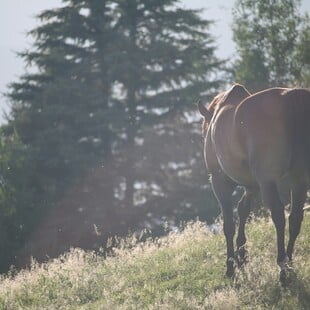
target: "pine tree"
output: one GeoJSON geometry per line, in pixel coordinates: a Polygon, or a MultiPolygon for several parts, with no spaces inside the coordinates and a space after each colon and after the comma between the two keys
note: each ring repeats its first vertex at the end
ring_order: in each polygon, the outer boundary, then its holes
{"type": "MultiPolygon", "coordinates": [[[[19,54],[25,62],[36,69],[27,72],[16,82],[12,84],[8,95],[12,103],[12,110],[8,124],[3,130],[6,141],[18,137],[20,167],[11,175],[3,174],[4,178],[10,178],[10,188],[19,193],[23,185],[23,193],[28,193],[27,201],[16,201],[16,219],[29,212],[33,220],[27,219],[22,224],[26,232],[31,231],[41,215],[58,202],[70,186],[94,169],[104,166],[105,182],[102,189],[105,196],[102,206],[102,212],[107,215],[114,212],[116,206],[122,204],[128,207],[135,205],[137,181],[155,185],[161,181],[151,167],[146,176],[141,168],[145,162],[153,164],[140,155],[148,153],[145,137],[146,128],[157,131],[161,127],[165,136],[174,135],[174,129],[163,124],[182,111],[193,109],[193,103],[198,97],[206,98],[217,90],[221,82],[217,75],[223,63],[216,58],[214,41],[209,32],[210,21],[203,20],[196,11],[177,8],[177,1],[107,0],[64,0],[62,7],[44,11],[38,15],[41,24],[29,33],[36,39],[31,49],[19,54]],[[116,198],[115,192],[125,178],[125,201],[116,198]],[[18,180],[20,175],[24,181],[22,186],[18,180]]],[[[168,165],[167,159],[162,163],[158,162],[154,168],[162,172],[168,165]]],[[[8,198],[0,203],[9,205],[12,201],[8,198]]],[[[3,168],[10,160],[2,158],[3,168]]],[[[3,148],[12,149],[7,141],[3,148]]],[[[171,193],[167,189],[163,195],[171,193]]]]}
{"type": "MultiPolygon", "coordinates": [[[[13,245],[7,252],[12,254],[35,226],[42,215],[58,201],[69,186],[95,165],[101,164],[111,156],[112,134],[111,125],[113,112],[109,106],[111,81],[109,72],[112,68],[109,63],[111,56],[111,42],[114,38],[114,33],[111,14],[112,1],[63,1],[66,5],[60,8],[45,11],[38,15],[41,25],[28,33],[36,40],[31,49],[19,54],[29,66],[35,68],[22,76],[19,81],[11,84],[11,89],[8,95],[12,104],[12,110],[8,124],[4,129],[3,149],[8,149],[11,158],[1,158],[2,176],[6,185],[3,189],[1,207],[4,208],[9,205],[14,214],[6,227],[10,227],[11,234],[7,234],[7,244],[13,245]],[[6,168],[15,157],[20,164],[18,169],[12,169],[10,174],[4,173],[6,168]],[[9,145],[15,135],[19,140],[19,153],[9,145]],[[10,192],[19,193],[20,200],[15,198],[10,192]],[[16,227],[16,233],[12,232],[12,227],[16,227]],[[23,227],[22,231],[17,227],[23,227]]],[[[105,184],[106,199],[110,202],[105,205],[105,212],[113,211],[113,182],[105,184]]]]}
{"type": "Polygon", "coordinates": [[[109,63],[112,53],[108,54],[113,38],[113,27],[111,23],[111,1],[64,1],[67,5],[58,9],[44,11],[38,16],[42,25],[29,33],[36,39],[32,50],[19,54],[28,62],[38,68],[38,74],[26,73],[18,83],[13,83],[10,97],[13,103],[10,127],[16,129],[25,144],[30,144],[36,151],[37,172],[45,179],[47,193],[58,195],[50,192],[62,188],[65,184],[72,181],[73,177],[79,176],[81,172],[100,159],[111,157],[111,130],[109,126],[111,112],[108,106],[110,97],[112,81],[109,72],[111,68],[109,63]]]}
{"type": "MultiPolygon", "coordinates": [[[[208,31],[211,22],[204,20],[194,10],[185,10],[175,6],[178,1],[151,1],[129,0],[120,2],[118,9],[121,15],[117,25],[123,37],[122,41],[125,45],[120,49],[124,57],[120,57],[120,72],[116,78],[122,87],[124,94],[123,104],[127,109],[126,141],[127,145],[132,146],[143,125],[155,123],[164,118],[183,109],[191,103],[196,98],[207,90],[212,91],[219,86],[220,80],[215,78],[215,74],[222,63],[214,55],[215,48],[213,39],[208,31]]],[[[129,206],[134,204],[133,198],[134,192],[134,184],[136,176],[134,158],[127,157],[126,192],[126,202],[129,206]]]]}

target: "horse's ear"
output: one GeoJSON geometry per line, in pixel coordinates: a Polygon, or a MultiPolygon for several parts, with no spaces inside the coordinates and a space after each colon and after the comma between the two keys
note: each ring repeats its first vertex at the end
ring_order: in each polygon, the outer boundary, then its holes
{"type": "Polygon", "coordinates": [[[197,104],[199,113],[209,122],[210,122],[212,117],[212,113],[205,107],[201,101],[200,99],[197,104]]]}

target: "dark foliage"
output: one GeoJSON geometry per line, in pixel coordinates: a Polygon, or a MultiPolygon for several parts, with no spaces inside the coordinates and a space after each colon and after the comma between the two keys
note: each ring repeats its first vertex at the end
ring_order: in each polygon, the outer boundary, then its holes
{"type": "MultiPolygon", "coordinates": [[[[9,95],[12,111],[2,133],[1,174],[2,179],[1,198],[1,253],[7,253],[7,257],[1,256],[1,266],[6,267],[26,240],[28,245],[34,242],[43,254],[49,254],[49,231],[55,238],[58,250],[70,245],[84,245],[91,248],[99,245],[87,238],[87,233],[92,234],[94,227],[102,228],[106,237],[113,233],[125,233],[129,228],[133,229],[150,224],[152,229],[158,229],[164,219],[173,224],[198,216],[210,221],[217,215],[214,200],[207,185],[207,176],[203,166],[199,137],[199,125],[193,119],[194,101],[200,97],[206,98],[216,92],[221,82],[218,76],[222,63],[214,55],[214,42],[208,31],[210,22],[199,17],[198,12],[177,7],[177,1],[105,0],[65,0],[60,8],[45,11],[38,15],[40,25],[29,33],[36,39],[31,49],[20,54],[24,61],[36,69],[25,73],[17,82],[11,84],[9,95]],[[61,233],[69,227],[73,229],[65,235],[61,233]],[[211,211],[207,213],[207,200],[211,211]],[[78,234],[79,229],[84,235],[78,234]]],[[[29,252],[35,255],[35,248],[29,252]]]]}
{"type": "Polygon", "coordinates": [[[251,0],[237,0],[235,6],[233,13],[234,17],[233,24],[233,38],[237,46],[238,56],[233,66],[235,80],[245,85],[251,91],[257,91],[269,87],[280,86],[285,87],[298,85],[299,86],[309,87],[310,78],[309,43],[310,24],[308,15],[300,12],[300,0],[255,1],[251,0]]]}

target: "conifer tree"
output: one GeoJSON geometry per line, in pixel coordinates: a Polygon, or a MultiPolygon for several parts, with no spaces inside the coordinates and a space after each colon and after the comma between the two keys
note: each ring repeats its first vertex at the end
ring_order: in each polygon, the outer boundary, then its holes
{"type": "MultiPolygon", "coordinates": [[[[127,123],[125,129],[127,137],[127,144],[133,146],[135,137],[139,134],[139,129],[146,124],[151,124],[183,109],[191,103],[193,99],[208,90],[214,90],[219,86],[220,80],[215,78],[215,73],[222,64],[214,55],[215,48],[212,36],[207,32],[211,22],[201,18],[196,11],[182,9],[175,6],[178,1],[155,1],[129,0],[120,2],[118,9],[121,14],[117,24],[123,37],[122,41],[124,45],[120,50],[125,57],[120,57],[120,72],[116,78],[122,86],[125,94],[123,101],[127,109],[127,123]]],[[[133,205],[135,170],[133,158],[127,158],[126,192],[127,204],[133,205]]]]}
{"type": "MultiPolygon", "coordinates": [[[[6,189],[2,192],[1,206],[10,205],[17,211],[13,221],[29,211],[31,217],[21,224],[28,233],[46,210],[57,203],[69,186],[97,166],[111,167],[103,171],[109,175],[103,189],[106,196],[102,204],[103,212],[110,213],[115,211],[115,191],[120,178],[125,178],[125,206],[134,206],[135,183],[148,178],[138,171],[142,158],[138,157],[145,151],[142,137],[144,128],[155,128],[178,112],[193,108],[193,102],[199,97],[205,98],[216,91],[222,81],[217,76],[222,64],[216,57],[214,41],[209,32],[210,21],[203,20],[197,11],[180,9],[176,0],[163,1],[121,0],[64,0],[61,7],[44,11],[37,16],[41,24],[29,33],[35,40],[32,48],[19,54],[33,70],[26,71],[17,82],[12,83],[8,96],[11,101],[12,111],[9,117],[8,125],[3,128],[4,141],[17,141],[19,153],[14,153],[20,165],[10,174],[2,174],[9,182],[10,190],[27,195],[27,199],[15,201],[6,189]]],[[[6,143],[3,147],[9,155],[16,147],[6,143]]],[[[1,157],[3,168],[13,159],[1,157]]],[[[157,169],[164,169],[165,164],[158,163],[157,169]]],[[[164,135],[173,135],[171,127],[164,135]]],[[[153,180],[151,168],[149,180],[153,180]]]]}

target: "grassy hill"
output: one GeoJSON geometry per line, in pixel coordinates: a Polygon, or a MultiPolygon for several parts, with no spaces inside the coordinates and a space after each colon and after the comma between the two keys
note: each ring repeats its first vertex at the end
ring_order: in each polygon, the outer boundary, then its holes
{"type": "Polygon", "coordinates": [[[0,280],[0,309],[201,309],[310,309],[310,213],[305,216],[301,233],[296,244],[294,266],[296,273],[289,288],[283,290],[278,281],[278,270],[276,263],[275,229],[270,220],[256,219],[247,226],[248,244],[250,261],[243,270],[238,271],[234,281],[224,278],[225,266],[225,242],[222,234],[213,235],[204,224],[197,222],[188,224],[182,233],[172,233],[168,236],[157,240],[149,240],[143,243],[138,242],[137,238],[129,238],[123,241],[113,255],[105,259],[100,256],[75,249],[65,255],[42,266],[34,265],[30,271],[22,271],[15,275],[5,275],[0,280]]]}

